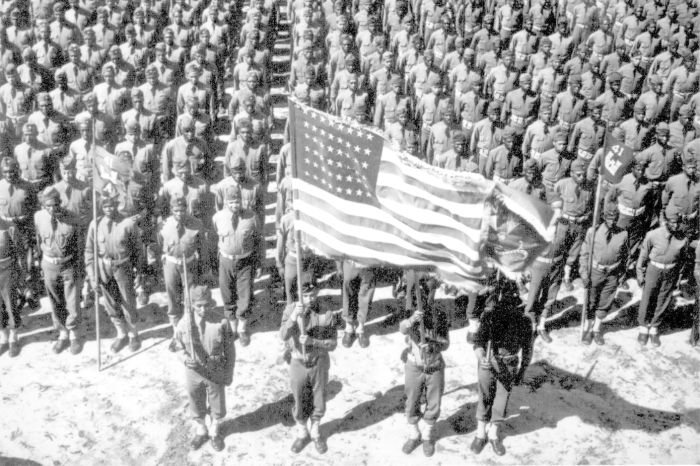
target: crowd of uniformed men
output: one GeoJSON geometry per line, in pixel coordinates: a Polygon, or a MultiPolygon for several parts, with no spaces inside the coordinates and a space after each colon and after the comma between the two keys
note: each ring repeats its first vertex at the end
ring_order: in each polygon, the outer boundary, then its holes
{"type": "MultiPolygon", "coordinates": [[[[318,378],[317,359],[333,347],[333,335],[315,338],[293,334],[293,324],[305,311],[294,306],[297,256],[291,211],[289,127],[275,175],[269,166],[273,120],[270,91],[273,80],[272,54],[282,7],[277,0],[224,1],[220,0],[1,0],[0,37],[0,292],[1,296],[0,353],[18,356],[22,308],[37,309],[41,293],[48,295],[57,334],[53,351],[81,352],[81,309],[91,308],[94,287],[98,287],[117,334],[111,350],[140,349],[136,311],[161,280],[166,288],[169,320],[176,329],[190,284],[218,282],[232,333],[247,347],[254,281],[264,261],[264,195],[271,177],[278,183],[276,273],[283,279],[288,303],[281,332],[300,368],[299,383],[318,378]],[[98,199],[92,199],[93,157],[100,147],[131,171],[100,183],[98,199]],[[218,136],[231,128],[221,167],[214,160],[223,149],[218,136]],[[99,218],[93,218],[93,200],[98,203],[99,218]]],[[[558,218],[555,237],[519,285],[529,284],[525,308],[533,333],[550,342],[545,324],[562,285],[570,291],[577,275],[590,292],[583,344],[604,344],[601,322],[612,306],[618,288],[634,278],[643,290],[639,313],[639,344],[660,344],[658,327],[681,280],[694,284],[693,252],[698,236],[698,161],[700,157],[699,20],[694,0],[611,1],[491,0],[289,0],[286,11],[291,27],[289,94],[311,106],[382,130],[394,146],[445,169],[478,173],[551,204],[558,218]],[[607,130],[635,152],[634,169],[615,185],[603,183],[600,220],[592,230],[596,180],[601,175],[602,151],[607,130]]],[[[365,326],[380,270],[346,261],[338,266],[343,292],[344,347],[370,345],[365,326]]],[[[479,315],[496,303],[494,287],[455,299],[469,319],[469,338],[479,342],[479,315]]],[[[408,272],[396,290],[406,296],[406,310],[416,309],[415,281],[431,296],[436,281],[408,272]]],[[[418,384],[431,386],[425,351],[410,347],[418,384]]],[[[420,309],[400,327],[417,345],[420,309]]],[[[436,336],[432,360],[449,344],[444,328],[436,336]]],[[[439,400],[430,397],[425,417],[439,416],[439,400]]],[[[202,306],[212,303],[205,291],[197,290],[202,306]]],[[[312,419],[322,416],[324,406],[316,406],[312,419]]],[[[695,327],[690,344],[699,342],[695,327]]],[[[305,419],[301,404],[294,413],[305,419]]],[[[305,269],[314,260],[304,255],[305,269]]]]}

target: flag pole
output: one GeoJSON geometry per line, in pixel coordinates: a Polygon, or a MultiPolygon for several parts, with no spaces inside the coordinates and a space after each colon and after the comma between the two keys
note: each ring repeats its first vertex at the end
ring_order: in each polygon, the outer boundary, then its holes
{"type": "Polygon", "coordinates": [[[92,153],[92,209],[93,207],[94,236],[93,240],[94,246],[94,265],[93,263],[95,283],[92,284],[94,296],[95,322],[95,326],[97,349],[97,354],[98,372],[102,371],[101,349],[100,326],[99,301],[98,287],[99,279],[99,275],[98,263],[99,259],[98,252],[98,241],[97,228],[98,224],[97,207],[97,192],[96,185],[98,173],[97,172],[95,158],[95,121],[92,117],[92,125],[91,146],[90,150],[92,153]]]}
{"type": "MultiPolygon", "coordinates": [[[[294,214],[295,226],[294,231],[297,253],[297,290],[299,303],[303,306],[302,281],[302,241],[300,232],[296,225],[300,220],[298,209],[294,208],[294,214]]],[[[298,177],[297,168],[296,139],[294,125],[296,123],[292,117],[295,113],[293,108],[294,104],[292,99],[288,99],[288,107],[290,123],[290,133],[291,169],[291,175],[294,180],[298,177]]],[[[303,321],[303,316],[298,316],[297,323],[299,329],[300,335],[305,335],[305,329],[303,321]]],[[[301,345],[302,355],[305,355],[305,345],[301,345]]],[[[293,200],[296,192],[293,188],[292,192],[293,200]]]]}
{"type": "MultiPolygon", "coordinates": [[[[588,245],[589,254],[587,262],[587,270],[589,282],[592,274],[593,258],[593,250],[595,241],[595,237],[598,219],[600,215],[600,198],[602,190],[602,184],[603,172],[601,168],[598,174],[592,225],[592,233],[590,241],[588,245]]],[[[582,310],[580,328],[582,338],[584,334],[587,318],[590,294],[590,285],[584,289],[584,298],[582,310]]],[[[607,127],[604,134],[602,146],[603,153],[600,161],[601,167],[605,162],[605,147],[607,136],[607,127]]]]}

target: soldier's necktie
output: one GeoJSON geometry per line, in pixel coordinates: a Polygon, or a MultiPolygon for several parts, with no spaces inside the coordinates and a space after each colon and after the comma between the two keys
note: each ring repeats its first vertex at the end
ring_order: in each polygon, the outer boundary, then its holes
{"type": "Polygon", "coordinates": [[[189,189],[187,183],[185,183],[187,182],[183,183],[182,193],[184,198],[187,199],[188,193],[189,193],[189,189]]]}
{"type": "Polygon", "coordinates": [[[177,226],[177,232],[178,238],[180,238],[184,235],[185,231],[185,228],[183,223],[181,221],[177,226]]]}
{"type": "Polygon", "coordinates": [[[112,230],[113,224],[113,220],[110,218],[108,218],[106,222],[107,233],[110,234],[112,230]]]}
{"type": "Polygon", "coordinates": [[[69,202],[71,197],[72,192],[72,188],[70,185],[66,185],[65,194],[66,197],[69,202]]]}

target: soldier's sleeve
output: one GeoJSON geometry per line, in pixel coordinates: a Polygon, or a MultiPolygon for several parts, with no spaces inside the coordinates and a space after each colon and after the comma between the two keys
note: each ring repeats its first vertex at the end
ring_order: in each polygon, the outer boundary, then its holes
{"type": "Polygon", "coordinates": [[[639,254],[636,266],[636,276],[639,283],[643,282],[650,253],[652,249],[652,241],[651,236],[653,232],[648,232],[645,237],[640,248],[639,254]]]}
{"type": "Polygon", "coordinates": [[[290,319],[291,314],[294,308],[295,304],[288,304],[285,308],[283,313],[279,335],[282,340],[286,342],[290,338],[295,337],[299,335],[299,330],[296,322],[290,319]]]}
{"type": "Polygon", "coordinates": [[[593,227],[590,227],[587,231],[583,242],[581,248],[579,262],[579,272],[581,277],[590,279],[590,273],[588,269],[589,257],[592,252],[591,249],[593,237],[593,227]]]}

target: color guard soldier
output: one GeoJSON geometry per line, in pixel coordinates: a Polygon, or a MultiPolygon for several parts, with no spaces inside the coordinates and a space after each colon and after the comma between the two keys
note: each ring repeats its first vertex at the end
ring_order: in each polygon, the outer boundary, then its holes
{"type": "Polygon", "coordinates": [[[684,237],[681,226],[682,220],[682,210],[675,204],[669,204],[665,209],[665,223],[654,230],[647,233],[641,247],[636,269],[638,283],[643,289],[638,314],[638,321],[639,329],[638,342],[643,346],[650,340],[652,345],[656,347],[660,346],[660,340],[658,330],[663,313],[671,306],[673,297],[672,293],[677,284],[679,273],[689,259],[688,248],[688,240],[684,237]]]}
{"type": "MultiPolygon", "coordinates": [[[[168,303],[168,314],[169,320],[174,330],[182,316],[183,310],[183,286],[191,286],[199,281],[209,264],[208,255],[208,244],[205,230],[201,222],[187,213],[187,202],[183,197],[171,198],[170,207],[171,214],[164,222],[158,236],[158,240],[163,257],[163,272],[168,303]],[[185,282],[185,271],[183,267],[187,267],[187,282],[185,282]]],[[[169,347],[172,352],[178,348],[174,339],[169,347]]]]}
{"type": "Polygon", "coordinates": [[[0,218],[0,355],[9,351],[9,356],[14,358],[19,355],[21,346],[18,337],[18,331],[22,322],[19,303],[19,295],[21,283],[21,269],[20,264],[23,259],[23,251],[18,229],[13,222],[0,218]]]}
{"type": "Polygon", "coordinates": [[[186,369],[185,376],[185,386],[188,395],[191,414],[196,425],[196,434],[190,442],[191,450],[197,450],[210,438],[213,450],[221,452],[224,448],[224,435],[220,427],[226,414],[225,387],[230,386],[232,382],[236,356],[234,338],[230,331],[228,322],[216,309],[216,303],[212,298],[210,290],[204,286],[194,286],[189,291],[189,302],[185,304],[192,307],[177,324],[174,338],[186,369]],[[212,422],[207,430],[205,419],[208,412],[212,422]]]}
{"type": "Polygon", "coordinates": [[[34,214],[34,223],[36,227],[37,242],[42,254],[41,268],[44,276],[44,285],[52,306],[52,317],[55,329],[59,331],[59,336],[53,347],[53,351],[57,354],[69,347],[72,354],[78,354],[83,348],[78,332],[80,321],[80,295],[82,277],[80,276],[78,238],[79,219],[62,207],[59,193],[54,187],[47,187],[41,194],[42,209],[34,214]]]}
{"type": "Polygon", "coordinates": [[[497,456],[502,456],[506,452],[501,439],[500,428],[507,417],[507,406],[512,388],[521,382],[532,356],[532,334],[529,321],[522,313],[517,288],[513,282],[505,281],[500,287],[499,295],[494,309],[481,316],[481,324],[475,336],[474,348],[478,363],[478,398],[476,414],[477,423],[476,434],[470,448],[473,453],[480,454],[488,440],[497,456]]]}
{"type": "Polygon", "coordinates": [[[296,423],[296,437],[291,448],[294,453],[299,453],[312,439],[319,454],[324,454],[327,450],[326,440],[319,431],[320,421],[326,410],[326,387],[329,377],[330,359],[328,353],[337,347],[337,336],[333,311],[322,311],[317,298],[319,290],[310,272],[303,272],[301,278],[302,300],[286,306],[281,322],[280,337],[291,350],[290,373],[290,382],[294,403],[292,415],[296,423]],[[310,419],[310,429],[306,426],[310,419]]]}
{"type": "Polygon", "coordinates": [[[415,276],[407,285],[407,299],[413,299],[413,291],[421,290],[415,298],[422,300],[417,305],[417,310],[408,318],[401,321],[399,327],[400,332],[405,336],[407,347],[402,355],[402,359],[405,363],[405,384],[406,404],[405,411],[409,428],[409,437],[402,447],[404,453],[409,454],[422,442],[424,455],[428,457],[434,455],[436,439],[435,426],[440,414],[440,407],[445,385],[445,363],[441,353],[449,348],[449,325],[446,313],[442,309],[434,307],[430,280],[425,277],[418,277],[416,272],[408,271],[415,276]],[[426,405],[425,411],[421,412],[421,405],[424,397],[426,405]]]}
{"type": "Polygon", "coordinates": [[[258,219],[254,212],[242,209],[241,196],[241,190],[238,185],[232,184],[226,188],[224,200],[227,208],[219,211],[213,216],[213,226],[218,237],[219,269],[219,281],[226,318],[230,321],[233,333],[239,337],[242,345],[247,347],[250,343],[250,335],[247,325],[252,308],[254,277],[257,258],[260,228],[257,223],[258,219]]]}
{"type": "Polygon", "coordinates": [[[604,345],[603,334],[601,330],[602,321],[607,315],[613,303],[620,279],[625,273],[629,251],[628,246],[628,231],[618,225],[619,212],[618,205],[611,201],[605,204],[604,215],[605,222],[596,229],[594,234],[593,228],[588,229],[583,244],[579,261],[580,275],[583,281],[583,288],[589,293],[586,310],[584,334],[581,341],[586,345],[590,345],[593,340],[598,345],[604,345]],[[592,254],[592,267],[589,271],[589,258],[592,254]],[[594,317],[594,321],[591,329],[591,321],[594,317]]]}
{"type": "Polygon", "coordinates": [[[117,331],[117,336],[110,348],[115,354],[128,345],[133,353],[142,347],[136,328],[137,310],[134,282],[134,268],[141,271],[143,262],[143,248],[138,227],[132,218],[123,216],[118,210],[119,200],[119,193],[112,183],[107,183],[101,191],[101,204],[104,215],[91,222],[88,231],[85,249],[85,266],[92,285],[99,286],[104,300],[106,311],[117,331]],[[95,272],[95,262],[97,262],[97,276],[95,272]],[[95,245],[97,245],[97,256],[95,256],[95,245]]]}
{"type": "Polygon", "coordinates": [[[35,226],[33,222],[34,214],[38,208],[37,193],[31,185],[20,177],[20,170],[17,161],[6,156],[0,163],[3,177],[0,181],[0,216],[4,221],[13,223],[17,227],[22,257],[20,264],[22,288],[21,297],[29,306],[33,310],[37,310],[40,306],[38,298],[39,272],[34,264],[35,252],[35,226]]]}

